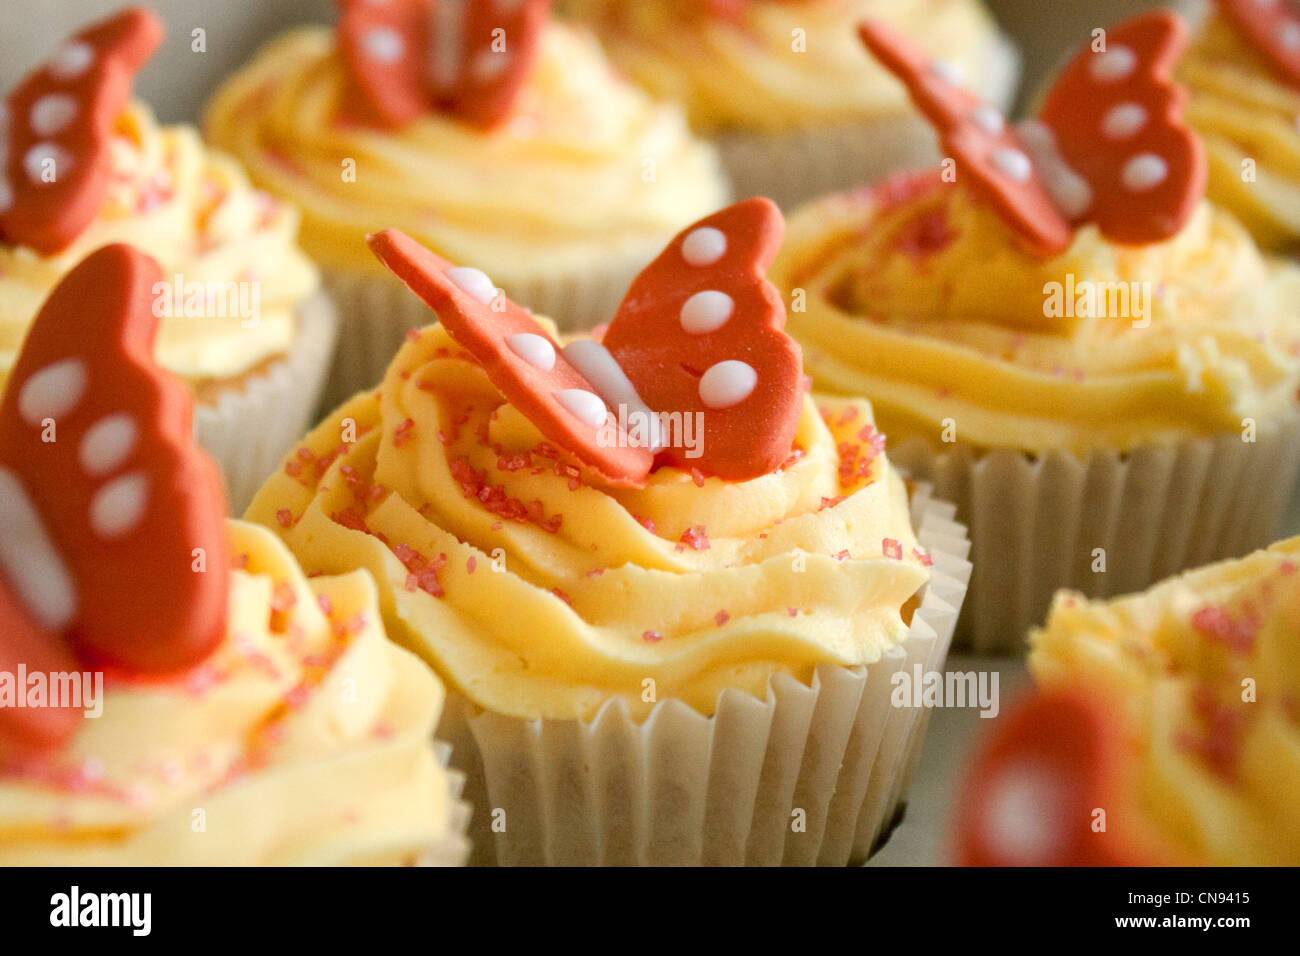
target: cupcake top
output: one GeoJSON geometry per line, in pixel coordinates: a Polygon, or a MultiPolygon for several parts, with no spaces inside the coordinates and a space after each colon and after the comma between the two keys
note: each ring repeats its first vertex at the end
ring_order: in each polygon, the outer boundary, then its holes
{"type": "Polygon", "coordinates": [[[491,264],[521,281],[575,269],[603,256],[641,253],[645,262],[676,228],[725,202],[726,188],[711,148],[692,139],[678,108],[653,101],[614,74],[591,36],[545,19],[534,1],[500,10],[489,0],[460,5],[406,0],[386,5],[346,3],[339,31],[311,27],[288,33],[274,41],[218,92],[206,114],[209,139],[239,155],[262,185],[304,209],[303,242],[318,262],[356,271],[380,271],[358,237],[383,226],[394,225],[453,259],[491,264]],[[459,31],[429,18],[446,16],[454,5],[466,17],[459,31]],[[445,37],[443,46],[426,51],[440,66],[429,68],[424,51],[430,35],[445,37]],[[383,59],[389,47],[402,53],[386,69],[383,59]]]}
{"type": "Polygon", "coordinates": [[[293,308],[317,286],[316,272],[295,245],[297,214],[252,188],[235,162],[206,150],[190,127],[159,127],[146,105],[129,101],[131,76],[161,40],[161,27],[151,13],[131,9],[79,33],[8,95],[5,107],[10,118],[0,217],[0,385],[5,381],[38,308],[61,278],[91,251],[110,242],[128,242],[164,263],[164,276],[154,294],[163,320],[156,348],[161,364],[194,384],[235,378],[287,349],[294,334],[293,308]]]}
{"type": "Polygon", "coordinates": [[[1200,199],[1204,176],[1199,143],[1178,122],[1179,92],[1167,81],[1182,29],[1172,17],[1157,12],[1110,30],[1108,51],[1083,52],[1070,64],[1045,104],[1042,118],[1017,129],[936,71],[920,52],[881,26],[863,28],[868,44],[904,77],[943,133],[951,157],[938,172],[913,174],[814,203],[797,213],[772,278],[795,301],[790,328],[806,347],[808,365],[819,386],[871,397],[884,427],[896,440],[914,434],[936,443],[946,420],[957,423],[957,440],[980,447],[1008,447],[1033,452],[1060,447],[1082,453],[1239,429],[1294,413],[1300,381],[1300,332],[1293,320],[1300,297],[1300,271],[1266,260],[1236,219],[1200,199]],[[1086,144],[1110,135],[1103,150],[1086,144]]]}
{"type": "Polygon", "coordinates": [[[390,634],[431,661],[441,675],[479,706],[521,718],[591,718],[610,701],[639,718],[670,696],[710,715],[722,690],[737,689],[760,697],[778,673],[809,681],[817,664],[866,665],[902,640],[931,561],[911,531],[906,487],[886,459],[866,401],[814,398],[804,392],[797,347],[781,333],[785,309],[762,275],[780,240],[780,214],[766,200],[750,200],[716,214],[679,235],[637,281],[601,339],[579,337],[561,348],[552,330],[500,295],[481,272],[448,264],[397,233],[371,239],[380,257],[437,312],[442,324],[411,335],[376,392],[356,396],[309,435],[256,497],[246,517],[276,529],[307,569],[368,568],[375,574],[390,634]]]}
{"type": "Polygon", "coordinates": [[[1088,601],[1074,592],[1059,593],[1045,627],[1031,636],[1030,666],[1044,694],[1010,722],[980,759],[967,800],[964,846],[980,863],[1294,865],[1300,858],[1300,833],[1294,808],[1300,785],[1294,762],[1300,694],[1300,659],[1295,652],[1300,609],[1300,537],[1246,557],[1185,573],[1139,594],[1107,601],[1088,601]],[[1010,796],[1014,779],[1023,805],[1034,806],[1046,826],[1033,838],[995,826],[1000,802],[1010,796]],[[1093,826],[1098,806],[1109,809],[1104,833],[1093,826]]]}
{"type": "Polygon", "coordinates": [[[160,266],[129,245],[106,245],[75,268],[56,288],[33,325],[0,409],[0,512],[8,529],[0,549],[0,860],[8,864],[262,864],[406,861],[445,836],[450,826],[450,790],[429,742],[442,702],[442,687],[419,661],[385,639],[373,584],[364,574],[308,580],[281,544],[262,528],[225,520],[217,469],[192,442],[191,399],[183,385],[160,370],[151,354],[158,320],[149,304],[160,266]]]}
{"type": "MultiPolygon", "coordinates": [[[[773,132],[846,123],[911,112],[905,93],[887,72],[862,56],[855,34],[856,23],[868,17],[882,17],[921,41],[929,52],[980,83],[998,77],[989,64],[998,41],[995,23],[977,0],[935,4],[926,0],[716,0],[712,3],[668,0],[628,3],[617,0],[564,0],[560,10],[595,26],[615,63],[654,95],[684,103],[693,128],[706,133],[732,129],[773,132]]],[[[990,98],[1001,100],[1007,93],[999,81],[980,88],[990,98]]]]}
{"type": "Polygon", "coordinates": [[[1276,250],[1294,248],[1300,236],[1300,68],[1295,39],[1300,36],[1300,16],[1286,3],[1265,4],[1250,0],[1224,0],[1207,7],[1205,19],[1179,69],[1179,78],[1191,90],[1187,119],[1205,139],[1211,168],[1211,196],[1228,206],[1248,224],[1261,244],[1276,250]]]}

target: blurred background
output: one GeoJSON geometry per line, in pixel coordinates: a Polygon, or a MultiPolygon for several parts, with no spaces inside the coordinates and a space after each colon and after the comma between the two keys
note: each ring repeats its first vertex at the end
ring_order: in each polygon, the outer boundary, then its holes
{"type": "MultiPolygon", "coordinates": [[[[138,0],[158,11],[168,26],[168,41],[142,73],[136,88],[164,121],[196,120],[202,104],[222,78],[245,61],[259,44],[291,24],[334,21],[334,0],[138,0]],[[207,52],[200,57],[190,54],[190,37],[194,29],[205,30],[207,52]]],[[[1187,0],[1164,4],[1150,0],[985,0],[989,8],[1021,49],[1026,67],[1022,91],[1032,91],[1063,54],[1087,38],[1092,27],[1103,26],[1147,8],[1159,6],[1187,7],[1187,0]]],[[[57,0],[33,3],[22,0],[0,0],[5,27],[0,36],[0,88],[8,88],[55,47],[73,28],[122,8],[128,0],[57,0]]]]}

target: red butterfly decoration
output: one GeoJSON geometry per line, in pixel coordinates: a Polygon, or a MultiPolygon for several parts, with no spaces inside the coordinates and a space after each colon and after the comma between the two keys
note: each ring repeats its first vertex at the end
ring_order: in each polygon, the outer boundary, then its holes
{"type": "Polygon", "coordinates": [[[873,20],[860,26],[863,43],[906,85],[915,103],[940,132],[943,145],[974,190],[1012,226],[1034,254],[1048,258],[1067,249],[1077,225],[1092,221],[1110,240],[1132,244],[1154,243],[1175,235],[1189,219],[1205,190],[1207,170],[1202,142],[1181,121],[1186,92],[1171,80],[1173,68],[1186,43],[1186,28],[1178,17],[1160,10],[1130,19],[1107,33],[1104,52],[1086,49],[1075,56],[1048,95],[1039,120],[1011,127],[998,112],[959,84],[949,69],[933,61],[895,29],[873,20]]]}
{"type": "Polygon", "coordinates": [[[1288,83],[1300,87],[1300,17],[1294,5],[1285,0],[1220,0],[1219,6],[1223,14],[1254,48],[1259,51],[1277,73],[1288,83]]]}
{"type": "Polygon", "coordinates": [[[449,333],[480,361],[500,392],[547,436],[613,485],[641,486],[656,462],[697,469],[703,474],[740,481],[773,471],[788,458],[802,405],[802,366],[799,346],[784,332],[785,310],[779,293],[764,277],[780,246],[784,223],[774,203],[758,197],[733,205],[682,231],[633,283],[601,341],[578,340],[561,349],[528,312],[501,296],[482,272],[452,266],[397,230],[387,230],[368,239],[376,256],[437,313],[449,333]],[[619,427],[618,406],[657,423],[662,415],[694,415],[703,424],[701,456],[693,458],[680,447],[649,448],[608,437],[619,427]]]}
{"type": "Polygon", "coordinates": [[[533,63],[552,0],[365,0],[339,0],[341,9],[337,40],[350,88],[343,112],[354,121],[399,129],[432,109],[440,109],[478,127],[492,127],[506,119],[533,63]]]}
{"type": "Polygon", "coordinates": [[[112,18],[81,31],[7,96],[4,107],[7,124],[0,122],[0,239],[11,245],[27,245],[43,255],[55,254],[73,242],[99,213],[112,174],[110,144],[114,126],[131,97],[134,75],[162,41],[162,24],[150,11],[131,7],[112,18]]]}
{"type": "Polygon", "coordinates": [[[1073,691],[1037,692],[999,719],[999,726],[981,748],[958,801],[957,863],[969,866],[1135,866],[1174,862],[1173,851],[1134,822],[1133,766],[1113,711],[1098,701],[1073,691]],[[1098,807],[1107,813],[1105,831],[1094,830],[1098,807]]]}
{"type": "MultiPolygon", "coordinates": [[[[228,548],[222,487],[215,465],[196,447],[192,435],[192,400],[186,387],[157,366],[152,354],[158,321],[152,306],[163,274],[155,261],[125,244],[103,247],[74,268],[52,292],[29,331],[0,408],[0,520],[6,531],[0,542],[0,665],[25,660],[29,670],[69,670],[70,660],[146,673],[175,671],[204,659],[224,636],[228,587],[228,548]]],[[[0,709],[0,722],[36,741],[71,730],[66,718],[30,710],[0,709]]]]}

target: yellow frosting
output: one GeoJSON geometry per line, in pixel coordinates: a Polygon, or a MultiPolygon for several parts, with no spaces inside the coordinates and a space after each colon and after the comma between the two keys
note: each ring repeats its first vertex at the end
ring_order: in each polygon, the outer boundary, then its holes
{"type": "Polygon", "coordinates": [[[709,17],[695,0],[652,0],[630,3],[619,0],[565,0],[560,9],[595,25],[613,61],[656,96],[684,103],[693,127],[708,132],[731,128],[768,132],[852,122],[913,112],[903,87],[867,53],[857,35],[857,25],[866,18],[883,19],[906,32],[932,54],[951,61],[976,82],[987,72],[990,52],[996,40],[995,25],[978,0],[808,0],[804,2],[751,2],[734,21],[709,17]]]}
{"type": "Polygon", "coordinates": [[[1136,797],[1143,816],[1156,832],[1194,861],[1217,865],[1297,865],[1300,856],[1300,680],[1300,537],[1242,559],[1202,568],[1164,582],[1146,592],[1116,600],[1091,602],[1072,592],[1060,592],[1045,628],[1033,635],[1029,662],[1037,680],[1050,687],[1073,686],[1112,702],[1116,718],[1127,730],[1139,768],[1136,797]]]}
{"type": "Polygon", "coordinates": [[[676,698],[709,715],[721,690],[734,687],[762,698],[769,678],[781,672],[808,681],[818,663],[870,664],[905,635],[913,598],[928,578],[927,561],[911,530],[906,488],[883,454],[874,454],[870,406],[859,400],[807,400],[795,440],[795,459],[775,473],[745,482],[728,482],[670,468],[657,470],[644,489],[612,489],[557,457],[536,428],[501,397],[479,366],[436,325],[404,345],[377,393],[360,394],[311,433],[256,496],[247,517],[276,529],[307,568],[334,571],[365,567],[375,574],[390,635],[426,658],[448,682],[485,709],[523,718],[591,718],[604,702],[619,698],[634,716],[644,716],[658,699],[676,698]]]}
{"type": "Polygon", "coordinates": [[[891,186],[823,198],[794,214],[771,278],[788,295],[790,332],[804,345],[805,364],[820,388],[870,397],[882,427],[895,441],[917,434],[937,445],[946,423],[955,426],[957,441],[987,448],[1091,450],[1134,446],[1243,429],[1246,417],[1260,424],[1295,407],[1300,376],[1300,270],[1265,260],[1236,219],[1204,203],[1177,236],[1162,243],[1136,247],[1111,244],[1091,225],[1080,228],[1067,252],[1047,262],[1027,254],[1001,219],[961,187],[941,183],[936,175],[930,185],[909,190],[891,186]]]}
{"type": "Polygon", "coordinates": [[[286,352],[294,335],[294,307],[317,286],[316,270],[295,246],[296,213],[252,188],[235,161],[206,149],[193,128],[186,126],[159,127],[148,108],[136,102],[121,117],[112,143],[113,171],[108,194],[96,219],[66,250],[45,257],[26,247],[0,246],[0,389],[13,365],[29,325],[58,281],[90,252],[112,242],[128,242],[158,260],[170,289],[180,274],[183,286],[199,283],[205,291],[229,283],[243,283],[245,310],[231,297],[223,315],[196,315],[182,308],[163,318],[155,348],[162,366],[193,382],[237,377],[267,359],[286,352]]]}
{"type": "Polygon", "coordinates": [[[692,139],[678,108],[655,102],[613,74],[595,42],[587,35],[552,23],[543,34],[538,59],[508,122],[489,133],[432,112],[397,132],[340,124],[335,118],[346,80],[330,29],[303,28],[276,39],[218,92],[206,115],[208,137],[243,159],[260,185],[293,201],[304,210],[303,243],[318,262],[355,271],[382,273],[363,241],[366,233],[397,227],[451,260],[480,264],[503,284],[593,268],[606,256],[636,254],[648,261],[675,230],[726,203],[726,189],[711,148],[692,139]]]}
{"type": "Polygon", "coordinates": [[[372,580],[363,573],[307,579],[276,536],[254,525],[231,521],[232,552],[243,567],[232,572],[227,639],[202,665],[179,678],[157,683],[106,682],[102,716],[82,721],[73,738],[57,754],[26,763],[0,762],[0,865],[268,865],[408,862],[447,834],[450,810],[448,782],[432,751],[431,736],[444,699],[441,685],[415,657],[385,639],[372,580]]]}
{"type": "Polygon", "coordinates": [[[1300,239],[1300,87],[1287,84],[1226,19],[1216,14],[1205,23],[1180,65],[1177,76],[1191,94],[1186,116],[1205,141],[1210,170],[1210,196],[1240,217],[1266,248],[1293,250],[1300,239]],[[1253,182],[1244,164],[1247,159],[1254,161],[1253,182]]]}

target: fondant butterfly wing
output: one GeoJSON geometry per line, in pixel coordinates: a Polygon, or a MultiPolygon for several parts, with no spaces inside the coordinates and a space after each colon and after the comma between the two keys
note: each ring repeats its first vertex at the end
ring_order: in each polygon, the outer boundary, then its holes
{"type": "Polygon", "coordinates": [[[3,174],[0,178],[0,235],[8,244],[29,246],[45,256],[66,248],[89,224],[101,209],[111,173],[110,141],[116,121],[129,102],[134,75],[162,41],[162,25],[152,13],[140,8],[131,8],[74,36],[42,67],[26,78],[7,98],[7,153],[5,147],[5,131],[0,127],[0,154],[4,155],[3,174]]]}
{"type": "Polygon", "coordinates": [[[1219,8],[1223,14],[1247,39],[1253,48],[1259,51],[1282,78],[1293,86],[1300,86],[1300,17],[1294,4],[1283,0],[1219,0],[1219,8]]]}
{"type": "Polygon", "coordinates": [[[451,336],[481,363],[491,381],[511,404],[536,425],[548,439],[568,451],[612,485],[642,485],[654,460],[650,450],[608,439],[616,430],[607,406],[591,383],[574,367],[539,323],[525,310],[497,292],[488,278],[476,269],[453,266],[400,231],[389,229],[368,238],[370,247],[383,263],[434,311],[451,336]]]}
{"type": "Polygon", "coordinates": [[[1000,113],[964,87],[952,66],[934,60],[898,30],[880,21],[867,21],[859,26],[860,37],[876,58],[905,85],[914,103],[939,132],[944,154],[956,160],[958,180],[966,184],[1012,226],[1033,252],[1048,258],[1068,248],[1072,234],[1070,223],[1061,213],[1039,171],[1030,160],[1017,137],[1000,113]]]}
{"type": "Polygon", "coordinates": [[[550,0],[471,0],[467,3],[449,3],[444,1],[434,3],[432,74],[434,96],[465,121],[481,127],[493,127],[507,117],[536,57],[541,33],[551,4],[550,0]]]}
{"type": "MultiPolygon", "coordinates": [[[[127,245],[112,245],[91,254],[55,288],[32,325],[0,406],[0,477],[0,514],[25,516],[25,545],[18,555],[0,549],[0,573],[32,617],[51,633],[62,634],[81,658],[144,672],[173,671],[203,658],[223,638],[228,588],[228,553],[223,492],[215,465],[193,444],[192,401],[184,385],[157,367],[152,354],[158,319],[152,309],[162,278],[156,262],[127,245]]],[[[0,634],[21,623],[3,618],[0,634]]]]}
{"type": "Polygon", "coordinates": [[[1098,702],[1075,692],[1039,692],[1009,710],[979,753],[958,804],[960,816],[955,848],[959,864],[981,866],[1106,866],[1158,863],[1153,845],[1134,837],[1134,827],[1121,817],[1133,806],[1125,784],[1123,742],[1113,718],[1098,702]],[[1102,831],[1094,829],[1097,807],[1106,810],[1108,827],[1102,831]]]}
{"type": "MultiPolygon", "coordinates": [[[[4,576],[0,573],[0,673],[18,676],[22,667],[29,674],[50,674],[71,673],[78,670],[77,662],[57,633],[44,626],[28,611],[21,596],[7,584],[4,576]]],[[[56,706],[48,702],[48,706],[34,707],[0,706],[0,741],[10,745],[24,745],[38,748],[54,745],[72,733],[81,714],[71,706],[56,706]]],[[[13,526],[6,521],[4,550],[20,547],[26,543],[13,532],[13,526]]],[[[6,476],[0,473],[0,507],[4,506],[4,487],[6,476]]]]}
{"type": "Polygon", "coordinates": [[[1042,121],[1052,130],[1061,156],[1092,187],[1093,201],[1082,217],[1096,223],[1105,237],[1121,243],[1151,243],[1171,237],[1182,228],[1204,193],[1207,173],[1202,141],[1181,121],[1186,91],[1172,81],[1172,73],[1186,43],[1186,28],[1178,17],[1163,10],[1134,17],[1106,33],[1104,49],[1085,48],[1073,58],[1050,92],[1041,111],[1042,121]]]}
{"type": "Polygon", "coordinates": [[[342,61],[352,89],[344,108],[351,118],[364,121],[372,118],[381,125],[400,128],[437,104],[468,123],[488,128],[506,118],[532,66],[551,0],[391,0],[378,4],[368,0],[343,0],[338,36],[342,61]]]}
{"type": "Polygon", "coordinates": [[[647,407],[671,423],[675,417],[698,415],[703,427],[702,455],[695,457],[685,442],[670,442],[660,454],[661,460],[722,478],[741,480],[772,472],[790,455],[802,405],[802,365],[799,347],[784,331],[785,309],[780,294],[764,276],[780,247],[784,224],[779,210],[768,199],[754,198],[733,205],[682,231],[633,283],[601,341],[647,407]]]}
{"type": "Polygon", "coordinates": [[[399,129],[420,116],[428,107],[427,67],[429,46],[430,0],[391,0],[385,3],[375,3],[370,0],[340,0],[340,17],[337,33],[341,63],[349,81],[343,104],[344,114],[354,121],[399,129]]]}

